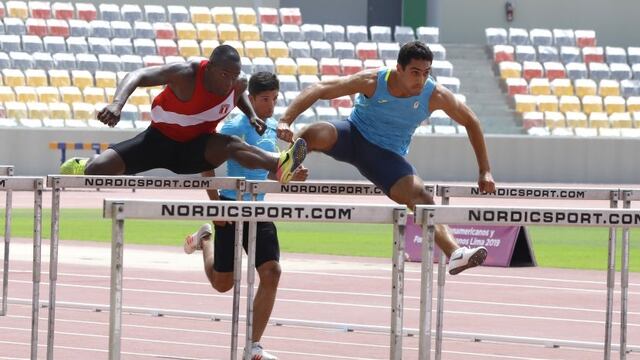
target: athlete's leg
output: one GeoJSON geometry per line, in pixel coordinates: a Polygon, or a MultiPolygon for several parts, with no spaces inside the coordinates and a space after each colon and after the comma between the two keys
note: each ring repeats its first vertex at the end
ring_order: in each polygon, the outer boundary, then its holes
{"type": "Polygon", "coordinates": [[[314,151],[327,152],[333,148],[338,138],[338,133],[336,128],[332,123],[326,122],[319,122],[308,125],[295,136],[305,139],[309,151],[314,151]]]}
{"type": "Polygon", "coordinates": [[[252,341],[259,342],[265,330],[273,309],[276,297],[277,289],[281,273],[281,269],[278,261],[272,260],[259,266],[257,269],[260,281],[254,300],[254,311],[253,324],[252,341]]]}
{"type": "Polygon", "coordinates": [[[84,173],[87,175],[122,175],[125,171],[125,163],[119,154],[111,148],[98,155],[95,155],[90,158],[85,167],[84,173]]]}

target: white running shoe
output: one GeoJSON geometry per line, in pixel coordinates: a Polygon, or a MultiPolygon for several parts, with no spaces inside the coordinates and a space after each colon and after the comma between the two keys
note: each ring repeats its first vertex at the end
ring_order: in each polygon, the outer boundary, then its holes
{"type": "Polygon", "coordinates": [[[259,342],[255,342],[252,344],[251,355],[251,359],[254,360],[277,360],[278,358],[264,350],[259,342]]]}
{"type": "Polygon", "coordinates": [[[485,260],[487,256],[487,251],[485,247],[479,247],[471,249],[467,247],[461,247],[454,251],[451,255],[449,262],[449,272],[451,275],[455,275],[469,268],[475,267],[481,265],[485,260]]]}
{"type": "Polygon", "coordinates": [[[202,249],[202,242],[204,238],[210,237],[212,232],[210,223],[205,223],[200,227],[198,231],[194,233],[189,235],[185,238],[184,245],[184,251],[186,254],[190,254],[196,251],[202,249]]]}

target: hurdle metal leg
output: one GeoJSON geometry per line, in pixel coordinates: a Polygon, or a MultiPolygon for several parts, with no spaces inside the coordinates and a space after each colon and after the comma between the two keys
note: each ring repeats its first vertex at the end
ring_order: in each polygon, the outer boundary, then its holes
{"type": "MultiPolygon", "coordinates": [[[[604,360],[610,360],[611,356],[612,328],[613,312],[614,290],[615,285],[616,243],[616,228],[612,227],[609,230],[608,262],[607,279],[607,291],[606,310],[605,329],[604,352],[604,360]]],[[[614,191],[611,196],[610,205],[611,208],[617,208],[618,193],[614,191]]]]}
{"type": "Polygon", "coordinates": [[[111,259],[110,306],[109,335],[109,360],[119,360],[121,352],[121,329],[122,325],[123,285],[123,242],[124,220],[121,215],[123,208],[123,204],[115,203],[112,208],[112,236],[111,259]]]}
{"type": "Polygon", "coordinates": [[[11,231],[12,199],[12,190],[8,190],[5,194],[6,194],[5,220],[4,239],[4,249],[3,272],[2,304],[0,311],[0,316],[5,316],[7,313],[8,285],[9,277],[8,279],[9,271],[9,259],[10,247],[11,231]]]}
{"type": "Polygon", "coordinates": [[[393,241],[394,243],[392,261],[392,287],[391,310],[390,349],[390,359],[395,360],[402,360],[403,326],[404,281],[405,255],[405,246],[404,237],[406,225],[406,212],[395,212],[394,217],[393,241]]]}
{"type": "MultiPolygon", "coordinates": [[[[436,324],[435,347],[435,359],[440,360],[442,355],[443,328],[444,304],[444,295],[446,276],[446,256],[441,248],[438,264],[437,296],[436,307],[436,324]]],[[[449,198],[446,194],[442,196],[442,205],[449,205],[449,198]]]]}
{"type": "Polygon", "coordinates": [[[247,260],[247,279],[246,330],[244,353],[243,360],[251,360],[251,350],[253,339],[253,320],[254,310],[253,306],[254,296],[255,268],[256,237],[257,235],[257,222],[249,222],[248,231],[247,260]]]}
{"type": "MultiPolygon", "coordinates": [[[[627,352],[627,325],[628,303],[629,271],[630,229],[627,227],[623,229],[622,239],[621,260],[621,305],[620,334],[620,343],[619,354],[621,360],[625,360],[627,352]]],[[[626,191],[622,191],[623,203],[623,208],[627,209],[631,208],[631,201],[629,200],[630,192],[626,191]]]]}
{"type": "Polygon", "coordinates": [[[426,211],[424,215],[427,220],[422,222],[428,226],[423,226],[422,258],[421,271],[420,316],[419,339],[419,360],[427,360],[431,358],[432,311],[433,281],[433,254],[435,238],[435,224],[430,220],[431,213],[426,211]]]}
{"type": "Polygon", "coordinates": [[[242,244],[243,236],[243,229],[244,223],[241,221],[237,221],[235,231],[234,271],[233,307],[232,318],[232,326],[231,339],[230,360],[237,360],[238,344],[239,319],[240,317],[239,311],[240,307],[240,292],[242,273],[242,254],[243,248],[242,244]]]}
{"type": "Polygon", "coordinates": [[[32,281],[33,285],[32,300],[31,351],[31,360],[37,360],[39,314],[40,302],[41,259],[41,244],[42,240],[41,236],[42,220],[42,181],[39,181],[36,189],[34,192],[34,222],[33,245],[33,276],[32,281]]]}
{"type": "Polygon", "coordinates": [[[49,280],[48,322],[47,339],[47,360],[54,360],[54,348],[55,326],[56,296],[57,273],[58,257],[59,231],[60,209],[60,194],[61,190],[58,185],[58,181],[54,180],[52,187],[51,225],[50,244],[49,280]]]}

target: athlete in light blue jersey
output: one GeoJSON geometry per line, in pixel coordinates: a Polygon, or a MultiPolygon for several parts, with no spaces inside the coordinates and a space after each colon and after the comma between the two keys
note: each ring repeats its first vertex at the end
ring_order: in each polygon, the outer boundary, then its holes
{"type": "MultiPolygon", "coordinates": [[[[393,200],[414,209],[418,204],[434,204],[433,198],[426,192],[423,180],[416,174],[416,170],[405,158],[414,130],[436,110],[443,110],[454,120],[465,127],[476,156],[479,168],[478,184],[481,191],[495,192],[495,184],[492,176],[482,130],[476,115],[447,89],[434,81],[430,76],[433,54],[423,42],[413,41],[400,47],[396,69],[366,70],[353,75],[320,82],[306,89],[290,104],[278,125],[278,137],[290,143],[294,138],[290,125],[299,115],[320,99],[332,99],[343,96],[357,94],[354,108],[347,121],[319,122],[306,127],[297,136],[307,141],[309,151],[324,152],[337,160],[352,164],[367,178],[380,188],[393,200]]],[[[436,227],[436,242],[449,258],[449,273],[455,274],[484,262],[488,251],[483,247],[471,249],[459,247],[448,228],[442,225],[436,227]]]]}
{"type": "MultiPolygon", "coordinates": [[[[260,280],[254,301],[254,309],[251,359],[274,360],[278,358],[265,351],[260,343],[274,305],[281,269],[279,263],[280,253],[276,227],[273,222],[257,222],[256,257],[255,264],[260,280]]],[[[240,115],[225,122],[219,133],[239,138],[248,144],[258,147],[267,152],[276,152],[276,131],[277,121],[272,117],[279,90],[279,82],[275,74],[265,72],[259,72],[252,75],[249,84],[249,99],[257,116],[265,121],[266,129],[263,135],[259,135],[252,126],[247,116],[240,115]]],[[[202,250],[206,276],[214,289],[221,292],[229,291],[233,286],[234,252],[235,223],[216,222],[213,245],[211,239],[212,229],[209,223],[202,225],[198,231],[186,237],[184,245],[185,252],[190,254],[198,250],[202,250]]],[[[230,159],[227,163],[227,176],[244,177],[248,180],[264,180],[268,177],[275,179],[275,175],[263,169],[249,169],[230,159]]],[[[236,191],[225,190],[219,191],[212,190],[207,192],[211,200],[236,200],[236,191]]],[[[307,176],[307,169],[300,167],[293,174],[292,180],[305,180],[307,176]]],[[[248,232],[248,223],[245,223],[243,244],[246,251],[248,232]]],[[[213,171],[204,174],[208,176],[215,176],[213,171]]],[[[265,194],[261,194],[257,200],[263,200],[265,194]]],[[[248,196],[243,200],[251,200],[248,196]]]]}

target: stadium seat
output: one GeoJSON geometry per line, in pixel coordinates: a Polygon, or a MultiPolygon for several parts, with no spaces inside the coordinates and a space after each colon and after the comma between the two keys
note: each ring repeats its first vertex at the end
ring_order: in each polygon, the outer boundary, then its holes
{"type": "Polygon", "coordinates": [[[596,46],[596,36],[595,31],[591,30],[575,30],[574,33],[575,35],[576,45],[582,48],[592,46],[596,46]]]}
{"type": "Polygon", "coordinates": [[[559,102],[559,111],[560,111],[564,113],[571,112],[580,112],[582,111],[580,99],[576,96],[561,96],[559,102]]]}
{"type": "Polygon", "coordinates": [[[27,118],[28,116],[26,104],[23,102],[5,102],[4,106],[5,108],[7,118],[20,119],[27,118]]]}
{"type": "MultiPolygon", "coordinates": [[[[506,29],[502,28],[486,28],[485,31],[486,42],[488,46],[504,45],[508,45],[508,34],[506,29]]],[[[420,37],[420,28],[418,28],[418,38],[423,41],[420,37]]],[[[426,43],[433,43],[430,41],[426,41],[426,43]]]]}
{"type": "Polygon", "coordinates": [[[286,24],[301,25],[302,21],[301,13],[299,8],[295,7],[289,8],[280,8],[279,10],[280,16],[280,20],[282,24],[286,24]]]}
{"type": "Polygon", "coordinates": [[[591,79],[577,79],[574,83],[575,85],[576,95],[581,98],[588,95],[596,95],[597,91],[596,82],[591,79]]]}
{"type": "Polygon", "coordinates": [[[515,58],[517,62],[532,61],[536,61],[537,58],[535,49],[533,46],[527,45],[518,45],[515,49],[515,58]]]}
{"type": "Polygon", "coordinates": [[[156,39],[175,39],[176,37],[175,31],[173,26],[172,23],[153,23],[153,29],[155,36],[156,39]]]}
{"type": "Polygon", "coordinates": [[[533,29],[529,31],[530,42],[534,46],[551,46],[553,43],[553,37],[551,31],[548,29],[533,29]]]}
{"type": "Polygon", "coordinates": [[[283,40],[288,42],[293,41],[304,41],[304,38],[300,28],[298,25],[285,24],[280,26],[280,32],[283,40]]]}
{"type": "Polygon", "coordinates": [[[549,80],[546,78],[532,78],[529,83],[529,93],[532,95],[551,95],[551,90],[549,80]]]}
{"type": "Polygon", "coordinates": [[[51,8],[49,2],[39,1],[29,1],[28,6],[29,16],[33,18],[47,19],[51,18],[51,8]]]}
{"type": "Polygon", "coordinates": [[[321,60],[323,58],[331,58],[333,55],[331,44],[325,41],[310,41],[311,57],[317,60],[321,60]]]}
{"type": "Polygon", "coordinates": [[[89,27],[91,36],[94,37],[110,38],[112,36],[111,29],[111,25],[109,21],[98,20],[94,20],[89,23],[89,27]]]}
{"type": "Polygon", "coordinates": [[[71,119],[71,108],[69,104],[62,102],[54,102],[48,104],[50,117],[56,119],[71,119]]]}
{"type": "Polygon", "coordinates": [[[15,69],[9,69],[5,68],[1,70],[4,78],[4,84],[13,87],[20,86],[24,86],[26,82],[25,83],[25,78],[24,74],[21,70],[15,69]]]}
{"type": "Polygon", "coordinates": [[[342,59],[351,59],[355,58],[355,47],[352,43],[348,42],[333,42],[333,51],[334,57],[342,59]]]}
{"type": "Polygon", "coordinates": [[[0,35],[0,48],[6,52],[17,52],[22,51],[21,38],[17,35],[0,35]]]}
{"type": "Polygon", "coordinates": [[[254,25],[257,24],[257,16],[256,12],[253,8],[249,7],[236,7],[235,10],[236,22],[239,24],[250,24],[254,25]]]}
{"type": "MultiPolygon", "coordinates": [[[[264,58],[258,58],[252,59],[254,67],[254,72],[266,71],[269,72],[275,73],[275,65],[272,59],[267,57],[262,57],[264,58]]],[[[288,59],[292,61],[294,60],[290,59],[288,59]]],[[[293,64],[295,67],[295,62],[293,64]]]]}
{"type": "Polygon", "coordinates": [[[168,39],[157,39],[156,42],[157,54],[161,56],[177,56],[178,54],[178,50],[177,45],[174,40],[168,39]]]}
{"type": "Polygon", "coordinates": [[[303,40],[308,41],[324,41],[324,31],[322,25],[318,24],[303,24],[299,27],[303,35],[303,40]]]}
{"type": "Polygon", "coordinates": [[[627,63],[627,57],[625,49],[621,47],[611,47],[607,46],[605,48],[606,62],[610,64],[613,63],[627,63]]]}
{"type": "Polygon", "coordinates": [[[104,71],[108,71],[117,72],[122,71],[122,63],[120,58],[118,55],[108,54],[98,54],[98,60],[100,69],[104,71]]]}
{"type": "Polygon", "coordinates": [[[51,6],[52,13],[52,17],[57,19],[66,20],[72,19],[74,16],[74,8],[72,3],[66,2],[54,2],[51,6]]]}
{"type": "Polygon", "coordinates": [[[189,12],[186,7],[182,6],[174,5],[168,5],[167,8],[168,20],[170,23],[187,22],[191,21],[189,12]]]}
{"type": "Polygon", "coordinates": [[[587,115],[592,113],[593,112],[603,112],[603,107],[602,98],[599,96],[589,95],[587,95],[582,98],[582,106],[583,112],[587,114],[587,115]]]}
{"type": "Polygon", "coordinates": [[[381,68],[385,66],[384,61],[379,59],[368,59],[363,61],[363,66],[365,70],[372,69],[377,69],[381,68]]]}
{"type": "Polygon", "coordinates": [[[640,128],[622,128],[624,129],[619,129],[620,131],[620,135],[623,137],[632,138],[636,138],[640,137],[640,128]]]}
{"type": "Polygon", "coordinates": [[[282,35],[281,35],[279,27],[277,25],[269,24],[261,24],[260,26],[261,38],[265,41],[281,41],[282,39],[282,35]]]}
{"type": "Polygon", "coordinates": [[[509,44],[514,45],[528,45],[530,44],[528,31],[526,29],[518,28],[509,28],[509,33],[508,37],[509,41],[509,44]]]}
{"type": "Polygon", "coordinates": [[[109,71],[97,71],[94,76],[95,76],[96,87],[103,88],[115,88],[117,84],[116,76],[115,72],[109,71]]]}
{"type": "Polygon", "coordinates": [[[391,27],[387,26],[379,26],[373,25],[375,26],[370,26],[369,31],[371,38],[371,42],[377,42],[390,43],[392,40],[391,27]]]}
{"type": "Polygon", "coordinates": [[[450,77],[440,76],[436,78],[438,83],[451,91],[451,92],[455,93],[459,93],[460,91],[460,81],[459,79],[455,77],[450,77]]]}
{"type": "Polygon", "coordinates": [[[614,80],[602,79],[604,80],[600,80],[599,85],[599,90],[598,94],[603,97],[608,96],[619,96],[620,94],[620,85],[618,81],[614,80]]]}
{"type": "MultiPolygon", "coordinates": [[[[23,51],[28,53],[39,52],[45,51],[44,50],[43,42],[41,37],[33,35],[22,35],[21,37],[22,47],[23,51]]],[[[66,46],[59,51],[55,52],[63,52],[66,50],[66,46]]],[[[57,39],[62,39],[62,43],[64,47],[64,39],[59,38],[57,39]]],[[[45,38],[50,38],[49,36],[45,38]]]]}
{"type": "Polygon", "coordinates": [[[598,129],[596,128],[584,128],[578,127],[573,129],[575,133],[576,136],[581,137],[594,137],[598,136],[598,129]]]}
{"type": "MultiPolygon", "coordinates": [[[[252,59],[258,57],[267,57],[267,51],[265,47],[265,43],[262,41],[245,41],[244,45],[245,49],[246,56],[252,59]]],[[[284,56],[270,56],[273,58],[282,57],[286,57],[288,54],[285,53],[284,56]]],[[[285,48],[285,51],[287,51],[286,44],[284,44],[285,48]]],[[[282,53],[277,55],[283,55],[282,53]]]]}
{"type": "Polygon", "coordinates": [[[566,112],[565,114],[566,118],[567,126],[571,128],[579,127],[583,127],[584,128],[588,127],[588,119],[586,114],[582,112],[566,112]]]}
{"type": "Polygon", "coordinates": [[[102,54],[111,54],[112,52],[111,46],[111,42],[108,38],[104,37],[89,37],[87,40],[89,48],[89,52],[97,55],[102,54]]]}
{"type": "Polygon", "coordinates": [[[576,62],[582,62],[583,60],[581,55],[580,48],[573,46],[562,46],[560,49],[560,56],[562,63],[567,64],[576,62]]]}
{"type": "Polygon", "coordinates": [[[38,101],[38,97],[35,88],[31,86],[17,86],[13,89],[16,95],[16,99],[17,101],[26,103],[27,102],[36,102],[38,101]]]}
{"type": "Polygon", "coordinates": [[[97,19],[97,11],[95,5],[92,3],[75,3],[76,13],[75,18],[89,22],[97,19]]]}
{"type": "MultiPolygon", "coordinates": [[[[530,112],[524,113],[522,115],[522,125],[525,130],[529,129],[533,127],[539,127],[544,126],[544,116],[542,112],[536,112],[538,111],[534,112],[530,112]]],[[[432,113],[432,117],[433,119],[433,115],[432,113]]]]}
{"type": "Polygon", "coordinates": [[[605,137],[620,137],[621,135],[621,129],[617,128],[598,128],[598,136],[605,137]]]}
{"type": "Polygon", "coordinates": [[[134,41],[137,39],[154,39],[156,36],[152,26],[151,23],[147,22],[139,21],[134,24],[134,29],[133,27],[134,35],[134,41]]]}
{"type": "Polygon", "coordinates": [[[354,44],[361,42],[365,42],[369,41],[368,35],[368,31],[366,26],[356,25],[348,25],[346,29],[346,37],[348,41],[354,44]]]}
{"type": "Polygon", "coordinates": [[[77,87],[81,90],[87,87],[90,87],[94,85],[94,81],[93,76],[89,71],[83,70],[72,70],[71,73],[72,82],[73,86],[77,87]]]}
{"type": "Polygon", "coordinates": [[[340,59],[341,74],[346,75],[351,75],[363,70],[363,64],[361,60],[357,59],[340,59]]]}
{"type": "Polygon", "coordinates": [[[197,56],[201,56],[200,46],[196,40],[184,39],[180,39],[177,44],[180,55],[184,57],[197,56]]]}
{"type": "Polygon", "coordinates": [[[308,42],[304,41],[293,41],[288,43],[289,52],[291,57],[295,58],[302,57],[311,57],[311,50],[308,42]]]}
{"type": "Polygon", "coordinates": [[[204,56],[209,56],[216,47],[219,46],[219,42],[216,40],[202,40],[200,43],[201,53],[204,56]]]}
{"type": "Polygon", "coordinates": [[[18,18],[7,17],[1,20],[4,22],[5,33],[9,35],[23,35],[27,33],[26,29],[25,24],[22,19],[18,18]]]}
{"type": "Polygon", "coordinates": [[[167,17],[165,7],[161,5],[152,5],[144,5],[144,13],[146,21],[153,23],[154,22],[167,22],[167,17]]]}
{"type": "MultiPolygon", "coordinates": [[[[439,43],[439,28],[435,27],[418,27],[416,30],[416,35],[419,40],[429,45],[439,43]]],[[[506,38],[506,30],[505,32],[505,40],[506,38]]]]}
{"type": "Polygon", "coordinates": [[[432,63],[431,70],[431,74],[434,76],[453,76],[453,65],[448,61],[434,60],[432,63]]]}
{"type": "Polygon", "coordinates": [[[40,86],[36,88],[36,93],[38,97],[39,102],[45,103],[60,102],[60,96],[57,88],[52,86],[40,86]]]}
{"type": "Polygon", "coordinates": [[[509,78],[505,79],[507,90],[508,96],[512,96],[516,94],[528,94],[528,84],[524,78],[509,78]]]}
{"type": "Polygon", "coordinates": [[[609,66],[605,63],[597,63],[593,62],[588,64],[589,72],[589,77],[594,80],[598,81],[604,79],[609,79],[610,77],[610,71],[609,66]]]}
{"type": "Polygon", "coordinates": [[[318,73],[318,63],[315,59],[311,58],[297,58],[296,61],[299,75],[317,75],[318,73]]]}
{"type": "Polygon", "coordinates": [[[30,69],[34,67],[35,63],[32,55],[28,53],[24,52],[10,52],[9,55],[12,63],[12,67],[23,70],[30,69]]]}
{"type": "Polygon", "coordinates": [[[340,75],[341,71],[340,60],[336,58],[322,58],[320,61],[320,73],[323,75],[340,75]]]}
{"type": "Polygon", "coordinates": [[[100,19],[107,21],[116,21],[121,19],[119,6],[117,4],[103,3],[98,4],[98,10],[100,14],[100,19]]]}
{"type": "Polygon", "coordinates": [[[79,88],[72,86],[64,86],[59,88],[59,90],[62,102],[64,102],[70,105],[76,102],[83,102],[82,94],[79,88]]]}
{"type": "Polygon", "coordinates": [[[400,48],[397,42],[390,43],[380,42],[378,45],[378,56],[376,57],[384,60],[391,59],[397,59],[400,48]]]}
{"type": "Polygon", "coordinates": [[[69,29],[69,35],[73,37],[87,37],[91,35],[91,29],[89,24],[86,20],[78,19],[68,19],[69,29]]]}
{"type": "Polygon", "coordinates": [[[558,62],[560,61],[560,57],[557,48],[553,46],[538,46],[537,49],[538,57],[538,61],[542,63],[549,62],[558,62]]]}
{"type": "Polygon", "coordinates": [[[48,35],[48,31],[46,23],[46,20],[42,19],[33,18],[29,18],[25,20],[26,31],[28,35],[36,35],[42,37],[48,35]]]}
{"type": "Polygon", "coordinates": [[[618,112],[626,112],[626,102],[624,98],[619,96],[605,96],[604,99],[604,105],[606,113],[610,114],[618,112]]]}
{"type": "Polygon", "coordinates": [[[77,68],[76,59],[74,54],[66,53],[57,53],[53,55],[54,64],[56,68],[61,69],[73,70],[77,68]]]}
{"type": "MultiPolygon", "coordinates": [[[[65,40],[62,36],[47,36],[42,39],[41,47],[38,46],[37,43],[40,40],[33,39],[31,47],[33,50],[25,50],[31,52],[38,52],[45,51],[49,53],[67,52],[67,48],[65,40]],[[34,50],[38,48],[44,49],[42,50],[34,50]]],[[[24,44],[24,37],[23,42],[24,44]]]]}
{"type": "Polygon", "coordinates": [[[558,78],[553,80],[550,82],[552,93],[557,96],[574,96],[574,89],[570,79],[562,78],[558,78]]]}
{"type": "Polygon", "coordinates": [[[632,97],[628,97],[626,101],[627,109],[628,112],[640,112],[640,96],[630,96],[632,97]]]}
{"type": "Polygon", "coordinates": [[[522,75],[528,82],[533,78],[540,78],[544,77],[543,65],[538,62],[534,61],[525,61],[522,65],[522,75]]]}
{"type": "Polygon", "coordinates": [[[218,29],[218,39],[221,41],[235,41],[239,40],[239,38],[238,29],[234,26],[236,25],[223,23],[217,25],[218,29]]]}
{"type": "Polygon", "coordinates": [[[105,96],[105,92],[103,88],[89,86],[82,89],[83,97],[84,101],[94,105],[98,103],[104,103],[106,99],[105,96]]]}
{"type": "Polygon", "coordinates": [[[560,112],[556,112],[550,111],[552,112],[544,112],[544,125],[550,128],[562,128],[567,127],[566,119],[564,114],[560,112]]]}
{"type": "Polygon", "coordinates": [[[150,99],[149,94],[145,88],[137,88],[131,95],[128,100],[129,105],[130,104],[137,105],[150,105],[151,103],[150,99]]]}
{"type": "Polygon", "coordinates": [[[18,18],[25,19],[29,17],[29,10],[26,1],[21,1],[11,0],[6,2],[6,12],[8,16],[18,18]]]}
{"type": "Polygon", "coordinates": [[[189,10],[190,12],[190,23],[212,23],[212,16],[211,11],[208,7],[202,6],[190,6],[189,10]]]}
{"type": "Polygon", "coordinates": [[[191,23],[176,23],[175,26],[175,30],[177,38],[177,39],[192,40],[196,40],[198,37],[197,31],[195,26],[191,23]]]}
{"type": "Polygon", "coordinates": [[[120,55],[133,55],[134,51],[133,45],[130,36],[126,38],[113,38],[111,41],[111,49],[113,54],[120,55]]]}
{"type": "Polygon", "coordinates": [[[199,23],[195,23],[196,35],[196,39],[204,41],[205,40],[217,40],[218,36],[218,32],[215,24],[199,23]]]}
{"type": "Polygon", "coordinates": [[[157,53],[156,45],[153,40],[144,38],[137,38],[133,40],[133,45],[135,54],[142,56],[151,55],[156,55],[157,53]]]}
{"type": "Polygon", "coordinates": [[[337,42],[345,42],[345,30],[344,26],[340,25],[335,25],[325,24],[323,28],[324,32],[324,39],[327,41],[332,43],[337,42]]]}
{"type": "Polygon", "coordinates": [[[494,60],[496,63],[500,63],[504,61],[514,61],[515,58],[514,53],[514,47],[510,45],[495,45],[493,48],[494,60]]]}
{"type": "Polygon", "coordinates": [[[258,11],[259,21],[262,24],[271,24],[275,25],[279,24],[279,15],[277,9],[269,7],[258,7],[258,11]]]}
{"type": "Polygon", "coordinates": [[[584,47],[582,50],[584,62],[588,64],[592,62],[601,63],[605,61],[604,53],[604,49],[601,47],[584,47]]]}
{"type": "Polygon", "coordinates": [[[284,92],[291,91],[299,91],[299,85],[296,76],[292,75],[278,75],[278,78],[280,82],[280,91],[284,92]]]}
{"type": "Polygon", "coordinates": [[[47,32],[49,35],[67,37],[70,35],[70,28],[68,23],[66,20],[56,19],[46,19],[47,32]]]}
{"type": "Polygon", "coordinates": [[[233,9],[230,7],[220,6],[216,6],[211,9],[211,15],[215,24],[234,24],[234,16],[233,9]]]}
{"type": "MultiPolygon", "coordinates": [[[[300,89],[303,90],[310,86],[319,82],[321,80],[315,75],[300,75],[299,78],[300,89]]],[[[320,100],[315,104],[321,106],[323,105],[327,105],[328,107],[329,102],[324,100],[320,100]]]]}
{"type": "MultiPolygon", "coordinates": [[[[177,63],[181,63],[186,61],[184,57],[177,55],[169,55],[164,57],[164,60],[166,64],[177,63]]],[[[120,71],[118,74],[119,81],[119,83],[121,78],[120,75],[120,71]]]]}
{"type": "Polygon", "coordinates": [[[624,63],[611,63],[609,64],[610,68],[610,74],[611,78],[619,81],[632,78],[632,74],[631,69],[628,64],[624,63]]]}
{"type": "MultiPolygon", "coordinates": [[[[401,45],[411,41],[415,41],[415,36],[413,28],[409,26],[400,26],[396,25],[394,28],[394,41],[401,45]]],[[[429,43],[436,43],[437,41],[433,42],[426,42],[429,43]]]]}
{"type": "Polygon", "coordinates": [[[630,112],[616,112],[618,113],[613,113],[609,115],[609,123],[612,128],[631,128],[633,125],[632,117],[630,112]]]}
{"type": "Polygon", "coordinates": [[[577,80],[587,78],[587,68],[585,64],[584,63],[580,63],[574,62],[575,63],[570,63],[566,64],[566,76],[572,80],[577,81],[577,80]]]}
{"type": "Polygon", "coordinates": [[[538,111],[545,112],[549,111],[553,112],[557,112],[558,110],[558,99],[556,96],[552,95],[540,95],[536,98],[538,109],[538,111]]]}
{"type": "Polygon", "coordinates": [[[554,44],[559,47],[562,46],[575,46],[576,44],[575,40],[574,31],[570,29],[553,29],[554,44]]]}
{"type": "Polygon", "coordinates": [[[95,119],[95,109],[93,104],[82,102],[74,102],[72,106],[73,117],[76,119],[83,120],[95,119]]]}
{"type": "Polygon", "coordinates": [[[143,14],[142,10],[139,5],[135,4],[123,4],[120,10],[121,14],[121,19],[131,24],[137,21],[143,21],[143,14]]]}
{"type": "Polygon", "coordinates": [[[261,38],[259,29],[256,25],[248,24],[239,24],[238,27],[240,40],[245,41],[260,41],[261,38]]]}
{"type": "Polygon", "coordinates": [[[46,103],[38,102],[27,102],[27,107],[28,117],[31,119],[37,119],[42,120],[49,117],[49,108],[46,103]]]}
{"type": "Polygon", "coordinates": [[[275,60],[276,72],[277,74],[288,75],[296,75],[298,71],[296,62],[293,59],[289,58],[278,58],[275,60]]]}
{"type": "Polygon", "coordinates": [[[589,116],[589,127],[594,128],[608,128],[611,126],[610,125],[607,113],[601,112],[592,112],[589,116]]]}
{"type": "Polygon", "coordinates": [[[627,51],[628,61],[629,64],[640,64],[640,47],[628,47],[627,51]]]}
{"type": "Polygon", "coordinates": [[[519,63],[508,61],[504,61],[499,64],[499,69],[501,78],[504,79],[515,77],[522,77],[522,67],[519,63]]]}
{"type": "Polygon", "coordinates": [[[377,59],[378,57],[377,44],[370,42],[362,42],[357,44],[355,48],[356,52],[356,56],[363,61],[367,59],[377,59]]]}

